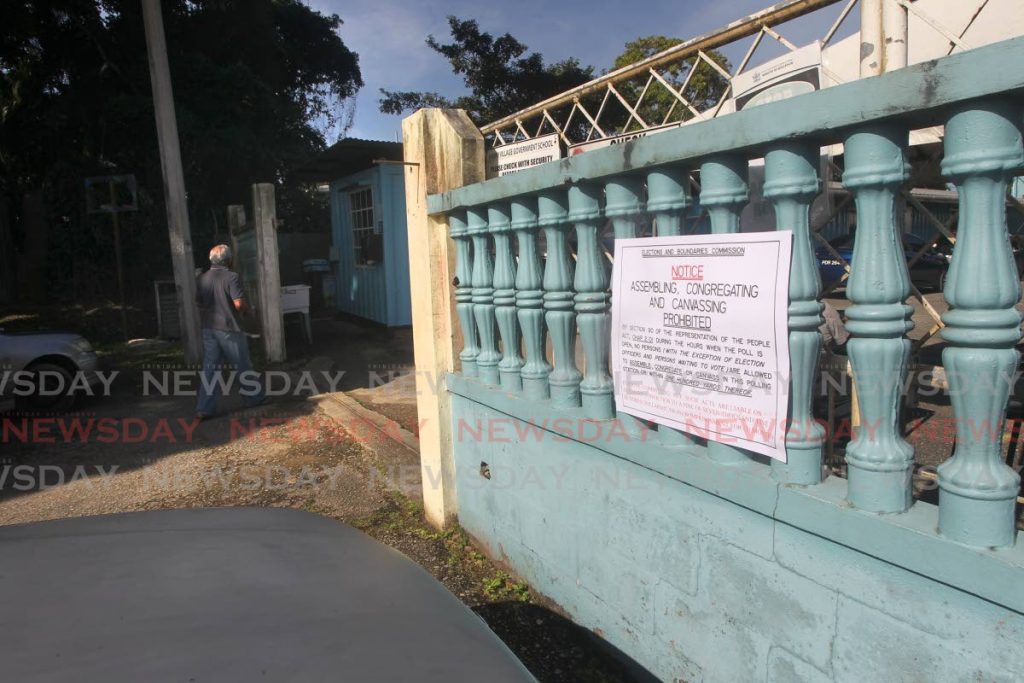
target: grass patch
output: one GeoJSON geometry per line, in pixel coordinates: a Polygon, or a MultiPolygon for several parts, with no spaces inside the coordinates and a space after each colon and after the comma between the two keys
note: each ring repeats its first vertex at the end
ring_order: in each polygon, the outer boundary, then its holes
{"type": "Polygon", "coordinates": [[[447,570],[466,577],[472,577],[473,591],[483,602],[515,601],[528,603],[531,599],[530,589],[527,584],[509,573],[494,566],[487,557],[475,548],[466,532],[456,523],[443,530],[434,529],[424,521],[422,506],[395,492],[389,492],[387,504],[376,511],[368,518],[353,525],[369,534],[392,545],[395,538],[405,538],[428,544],[433,548],[433,556],[442,561],[447,570]]]}
{"type": "Polygon", "coordinates": [[[528,602],[530,598],[529,586],[523,582],[516,579],[506,572],[499,570],[495,575],[484,581],[483,586],[483,592],[489,598],[495,601],[513,600],[521,602],[528,602]]]}

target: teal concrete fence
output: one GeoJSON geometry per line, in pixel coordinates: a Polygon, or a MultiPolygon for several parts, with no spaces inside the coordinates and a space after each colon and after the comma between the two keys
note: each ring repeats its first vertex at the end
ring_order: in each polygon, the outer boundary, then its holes
{"type": "Polygon", "coordinates": [[[460,372],[449,377],[459,520],[467,530],[570,613],[662,679],[687,681],[820,680],[1024,680],[1024,545],[1018,539],[1015,505],[1020,476],[1004,464],[1000,453],[1006,403],[1018,362],[1020,283],[1006,229],[1005,195],[1008,182],[1024,170],[1024,70],[1024,38],[1012,40],[636,140],[428,197],[430,214],[445,216],[456,248],[456,309],[464,340],[460,372]],[[788,316],[792,368],[786,465],[670,429],[657,429],[615,412],[608,363],[610,307],[608,270],[599,232],[609,218],[616,238],[633,237],[640,222],[652,217],[657,235],[679,235],[681,215],[694,200],[709,210],[712,233],[736,233],[747,196],[747,160],[766,158],[765,194],[774,203],[778,227],[794,231],[788,316]],[[945,125],[943,174],[960,192],[958,237],[947,281],[943,356],[957,428],[956,453],[938,469],[939,505],[912,499],[913,448],[902,437],[899,412],[910,347],[909,279],[894,212],[894,199],[907,178],[906,146],[910,129],[945,125]],[[850,352],[862,423],[847,450],[848,479],[822,476],[822,430],[811,414],[811,386],[820,349],[820,284],[809,232],[809,206],[820,190],[819,148],[840,141],[844,146],[843,184],[854,194],[859,223],[848,287],[850,352]],[[583,368],[576,367],[576,334],[583,348],[583,368]]]}

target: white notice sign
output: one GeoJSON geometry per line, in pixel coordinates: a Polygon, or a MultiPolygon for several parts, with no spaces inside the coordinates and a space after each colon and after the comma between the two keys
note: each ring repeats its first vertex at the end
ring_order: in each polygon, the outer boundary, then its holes
{"type": "Polygon", "coordinates": [[[488,149],[486,162],[488,178],[500,177],[521,170],[561,158],[561,147],[558,134],[549,134],[530,139],[506,144],[501,146],[488,149]]]}
{"type": "Polygon", "coordinates": [[[612,359],[617,410],[696,435],[785,461],[785,425],[788,403],[789,360],[787,314],[792,232],[780,231],[767,233],[707,235],[616,240],[612,290],[612,359]]]}

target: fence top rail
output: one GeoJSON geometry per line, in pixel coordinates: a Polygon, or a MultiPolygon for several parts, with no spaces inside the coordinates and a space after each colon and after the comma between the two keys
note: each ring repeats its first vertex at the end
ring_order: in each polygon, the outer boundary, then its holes
{"type": "Polygon", "coordinates": [[[762,155],[767,147],[787,140],[806,139],[820,145],[841,142],[845,133],[854,128],[898,118],[908,129],[941,123],[941,111],[967,101],[992,96],[1016,94],[1024,90],[1024,70],[1011,66],[1024,63],[1024,36],[915,65],[900,70],[749,109],[585,153],[428,197],[428,213],[433,215],[502,200],[588,179],[598,179],[670,163],[704,159],[719,154],[742,153],[753,159],[762,155]]]}

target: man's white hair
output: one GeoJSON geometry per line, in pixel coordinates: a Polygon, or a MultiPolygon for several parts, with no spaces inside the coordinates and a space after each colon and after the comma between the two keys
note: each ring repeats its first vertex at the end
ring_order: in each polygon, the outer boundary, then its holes
{"type": "Polygon", "coordinates": [[[212,265],[224,265],[228,263],[232,260],[232,252],[229,246],[225,244],[219,244],[212,248],[209,253],[209,260],[212,265]]]}

